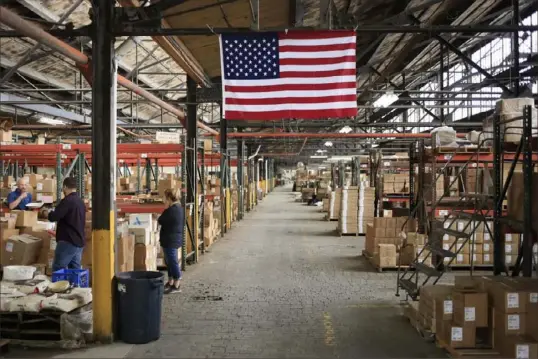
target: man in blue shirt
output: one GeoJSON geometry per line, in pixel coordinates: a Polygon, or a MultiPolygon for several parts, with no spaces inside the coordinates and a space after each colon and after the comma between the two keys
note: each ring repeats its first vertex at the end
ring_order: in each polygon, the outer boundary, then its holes
{"type": "Polygon", "coordinates": [[[27,210],[27,204],[32,203],[32,198],[31,194],[27,190],[27,183],[25,178],[20,178],[17,182],[17,189],[8,195],[7,200],[10,210],[27,210]]]}

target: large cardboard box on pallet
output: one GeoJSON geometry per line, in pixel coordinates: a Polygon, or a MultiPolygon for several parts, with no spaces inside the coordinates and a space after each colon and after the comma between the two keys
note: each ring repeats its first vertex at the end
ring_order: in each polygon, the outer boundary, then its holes
{"type": "Polygon", "coordinates": [[[9,238],[2,243],[2,263],[4,266],[11,265],[30,265],[36,263],[41,251],[42,243],[42,239],[24,234],[22,235],[16,235],[9,238]]]}
{"type": "MultiPolygon", "coordinates": [[[[508,216],[515,220],[524,221],[524,208],[523,204],[528,194],[525,191],[523,176],[523,173],[518,172],[514,172],[507,196],[508,202],[508,216]]],[[[532,173],[532,198],[529,198],[532,208],[532,213],[538,213],[538,173],[532,173]]],[[[538,231],[538,221],[532,221],[532,228],[534,231],[538,231]]]]}

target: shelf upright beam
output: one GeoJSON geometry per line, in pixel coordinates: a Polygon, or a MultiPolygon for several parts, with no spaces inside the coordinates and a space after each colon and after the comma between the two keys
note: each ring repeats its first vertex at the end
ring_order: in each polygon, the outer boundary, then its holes
{"type": "MultiPolygon", "coordinates": [[[[493,148],[494,160],[493,176],[494,188],[494,214],[493,243],[494,251],[493,255],[494,275],[501,275],[505,270],[505,259],[504,255],[505,243],[505,238],[501,234],[501,226],[500,219],[502,215],[502,205],[503,201],[502,188],[502,170],[501,165],[502,159],[502,143],[503,137],[501,131],[500,119],[495,115],[493,122],[494,136],[494,144],[493,148]]],[[[506,179],[508,182],[510,179],[506,179]]]]}
{"type": "Polygon", "coordinates": [[[141,190],[141,175],[140,171],[141,167],[141,161],[139,157],[137,160],[137,189],[136,193],[137,195],[140,194],[141,190]]]}
{"type": "Polygon", "coordinates": [[[62,167],[62,163],[61,152],[57,152],[56,155],[56,192],[57,198],[56,203],[57,205],[61,201],[62,189],[63,178],[62,167]]]}
{"type": "Polygon", "coordinates": [[[198,244],[199,242],[198,233],[198,209],[199,203],[198,199],[197,186],[198,182],[197,177],[197,123],[196,86],[196,81],[189,76],[187,78],[187,128],[186,151],[186,203],[192,203],[192,214],[189,223],[192,232],[192,236],[191,240],[193,245],[194,257],[194,262],[198,262],[199,256],[198,244]]]}
{"type": "Polygon", "coordinates": [[[114,247],[116,215],[115,209],[116,169],[116,68],[114,57],[114,49],[115,39],[113,35],[114,19],[114,1],[99,1],[93,2],[92,57],[93,73],[98,75],[93,77],[92,90],[92,199],[92,212],[99,214],[92,217],[92,234],[93,254],[92,261],[96,264],[93,268],[93,331],[95,339],[103,343],[109,343],[113,341],[113,309],[112,282],[114,275],[114,247]]]}
{"type": "Polygon", "coordinates": [[[84,200],[85,196],[85,185],[84,178],[86,170],[85,163],[85,154],[79,151],[77,163],[78,167],[77,173],[78,173],[77,179],[78,181],[78,191],[80,195],[84,200]]]}
{"type": "Polygon", "coordinates": [[[532,211],[533,185],[533,174],[532,151],[531,145],[532,141],[532,106],[525,106],[523,114],[523,159],[524,199],[524,210],[523,239],[516,266],[521,263],[522,275],[525,277],[532,277],[533,265],[533,246],[532,229],[533,215],[532,211]]]}

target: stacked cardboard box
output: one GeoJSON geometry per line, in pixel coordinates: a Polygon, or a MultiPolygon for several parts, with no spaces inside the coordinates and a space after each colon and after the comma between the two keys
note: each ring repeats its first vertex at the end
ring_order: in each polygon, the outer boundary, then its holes
{"type": "MultiPolygon", "coordinates": [[[[523,173],[519,172],[514,172],[507,196],[508,202],[508,216],[516,220],[524,221],[524,207],[523,205],[525,197],[529,195],[525,190],[523,177],[523,173]]],[[[532,198],[530,198],[532,209],[532,213],[534,214],[538,213],[538,173],[534,172],[532,175],[532,198]]],[[[532,221],[532,228],[534,231],[538,231],[538,221],[532,221]]]]}
{"type": "Polygon", "coordinates": [[[407,174],[383,174],[383,192],[387,194],[394,193],[408,193],[409,191],[408,185],[409,177],[407,174]]]}
{"type": "MultiPolygon", "coordinates": [[[[478,277],[461,277],[457,276],[453,288],[436,290],[439,294],[435,299],[435,329],[438,340],[454,349],[463,348],[494,348],[502,358],[523,358],[534,359],[538,358],[538,295],[538,280],[534,278],[478,277]]],[[[428,315],[432,308],[418,305],[423,317],[428,315]]],[[[423,295],[427,296],[430,289],[425,287],[421,292],[421,303],[423,295]]]]}
{"type": "Polygon", "coordinates": [[[452,298],[453,286],[449,285],[427,285],[420,288],[418,319],[422,327],[434,334],[436,333],[436,315],[452,315],[453,311],[453,305],[452,298]],[[442,306],[442,309],[436,306],[442,306]]]}
{"type": "Polygon", "coordinates": [[[301,190],[301,196],[303,201],[308,201],[312,199],[314,194],[316,194],[316,189],[314,188],[309,188],[303,187],[301,190]]]}
{"type": "Polygon", "coordinates": [[[217,236],[220,232],[220,211],[215,211],[213,202],[206,202],[204,205],[204,245],[206,248],[210,247],[217,238],[217,236]]]}
{"type": "Polygon", "coordinates": [[[181,189],[182,183],[173,176],[172,175],[168,175],[165,179],[160,179],[158,185],[158,192],[160,197],[164,198],[164,194],[167,189],[181,189]]]}
{"type": "Polygon", "coordinates": [[[219,195],[220,195],[221,191],[221,179],[215,176],[211,176],[208,180],[206,190],[206,194],[219,195]]]}
{"type": "Polygon", "coordinates": [[[52,203],[56,202],[57,198],[57,184],[56,179],[49,178],[45,178],[37,182],[35,188],[36,196],[35,200],[45,203],[52,203]]]}
{"type": "Polygon", "coordinates": [[[439,341],[454,349],[463,348],[475,348],[478,343],[488,343],[488,337],[487,329],[490,325],[488,310],[488,296],[486,292],[477,287],[463,287],[458,285],[458,278],[451,294],[452,300],[448,298],[438,298],[436,305],[436,336],[439,341]]]}
{"type": "MultiPolygon", "coordinates": [[[[449,219],[444,224],[447,228],[472,234],[469,240],[465,243],[466,239],[453,237],[448,235],[443,235],[443,248],[451,251],[455,253],[459,252],[456,257],[452,262],[452,265],[469,265],[473,262],[473,265],[491,265],[493,262],[493,243],[489,232],[483,222],[469,223],[469,220],[454,220],[449,219]]],[[[519,234],[510,234],[506,236],[507,248],[506,257],[508,265],[512,264],[517,256],[517,243],[519,243],[519,234]]],[[[493,222],[487,222],[489,229],[493,231],[493,222]]],[[[443,260],[448,264],[449,257],[443,260]]]]}
{"type": "MultiPolygon", "coordinates": [[[[427,239],[425,235],[414,232],[409,232],[405,234],[406,238],[403,245],[400,250],[400,263],[403,265],[410,265],[417,259],[421,263],[428,265],[431,265],[432,258],[427,249],[424,249],[427,239]]],[[[413,224],[408,227],[413,227],[413,224]]]]}
{"type": "Polygon", "coordinates": [[[358,218],[359,210],[358,206],[359,200],[359,187],[355,186],[351,186],[343,189],[342,188],[341,195],[340,212],[338,218],[338,223],[337,230],[342,234],[357,234],[361,233],[359,228],[358,218]]]}
{"type": "MultiPolygon", "coordinates": [[[[400,235],[402,228],[408,217],[393,217],[395,218],[375,217],[372,223],[367,225],[365,245],[365,252],[374,262],[374,264],[380,267],[387,266],[395,266],[399,261],[398,256],[403,243],[403,239],[400,235]]],[[[412,253],[409,253],[410,246],[407,246],[405,251],[402,251],[402,258],[404,262],[408,262],[414,258],[415,247],[412,247],[412,253]]],[[[415,227],[414,221],[409,221],[406,227],[413,231],[415,227]]]]}
{"type": "Polygon", "coordinates": [[[374,222],[375,212],[375,187],[369,187],[369,182],[363,181],[365,182],[361,182],[359,189],[359,204],[358,223],[358,227],[359,233],[366,233],[366,224],[374,222]]]}
{"type": "Polygon", "coordinates": [[[3,143],[8,144],[12,143],[13,134],[11,130],[8,131],[0,130],[0,143],[3,143]]]}
{"type": "Polygon", "coordinates": [[[336,189],[330,193],[329,198],[329,204],[328,219],[331,220],[335,220],[339,219],[342,194],[342,188],[338,188],[336,189]]]}

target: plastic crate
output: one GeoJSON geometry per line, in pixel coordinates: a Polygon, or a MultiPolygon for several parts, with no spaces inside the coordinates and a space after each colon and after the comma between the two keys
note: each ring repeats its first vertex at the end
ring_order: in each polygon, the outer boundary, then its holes
{"type": "Polygon", "coordinates": [[[78,287],[85,288],[89,287],[89,269],[62,269],[52,273],[52,282],[56,282],[66,280],[70,282],[74,287],[78,287]]]}

